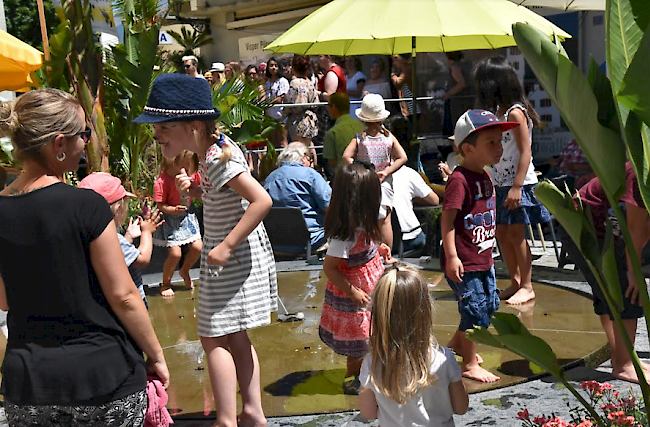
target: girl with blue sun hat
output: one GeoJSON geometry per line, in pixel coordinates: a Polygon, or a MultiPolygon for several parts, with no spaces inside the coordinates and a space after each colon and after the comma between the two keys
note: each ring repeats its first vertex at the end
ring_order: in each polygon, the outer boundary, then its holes
{"type": "Polygon", "coordinates": [[[217,425],[265,425],[266,421],[261,404],[260,370],[256,352],[246,330],[270,324],[270,312],[277,310],[277,284],[274,258],[269,240],[262,222],[273,202],[262,186],[252,177],[241,149],[229,138],[217,130],[215,121],[221,113],[212,106],[212,94],[207,81],[178,74],[164,74],[155,79],[146,107],[135,123],[152,123],[154,137],[166,158],[173,158],[186,149],[199,155],[202,180],[200,186],[196,186],[184,169],[175,179],[179,193],[189,197],[202,197],[204,208],[204,220],[205,232],[201,257],[198,312],[198,332],[206,354],[217,412],[217,425]],[[237,415],[237,382],[241,393],[243,406],[241,414],[237,415]]]}

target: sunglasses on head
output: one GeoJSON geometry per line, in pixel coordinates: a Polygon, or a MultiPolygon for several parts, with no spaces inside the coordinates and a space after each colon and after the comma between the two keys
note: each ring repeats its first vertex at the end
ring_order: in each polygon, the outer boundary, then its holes
{"type": "Polygon", "coordinates": [[[90,140],[92,133],[92,129],[88,125],[84,130],[71,135],[72,137],[79,136],[84,140],[85,144],[88,144],[90,140]]]}

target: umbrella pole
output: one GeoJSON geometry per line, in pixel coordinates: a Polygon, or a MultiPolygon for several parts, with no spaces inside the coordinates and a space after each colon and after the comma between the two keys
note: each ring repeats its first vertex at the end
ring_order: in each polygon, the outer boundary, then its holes
{"type": "Polygon", "coordinates": [[[45,19],[43,0],[37,0],[38,9],[41,32],[43,44],[44,54],[45,59],[48,61],[50,60],[49,42],[48,40],[47,29],[45,19]]]}
{"type": "MultiPolygon", "coordinates": [[[[412,146],[419,144],[418,138],[417,97],[417,89],[418,85],[417,80],[417,73],[416,50],[416,37],[412,37],[412,55],[411,74],[412,72],[411,81],[411,90],[413,102],[413,111],[411,117],[412,121],[412,125],[413,133],[412,131],[411,141],[409,141],[409,145],[412,146]]],[[[419,170],[420,167],[420,161],[419,146],[418,148],[417,161],[416,165],[419,170]]]]}

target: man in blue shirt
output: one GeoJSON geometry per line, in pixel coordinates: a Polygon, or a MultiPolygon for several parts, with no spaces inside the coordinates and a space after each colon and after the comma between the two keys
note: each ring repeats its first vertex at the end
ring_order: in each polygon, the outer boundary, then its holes
{"type": "MultiPolygon", "coordinates": [[[[322,176],[311,167],[312,163],[311,153],[302,142],[295,142],[288,145],[281,153],[278,158],[279,168],[270,173],[266,180],[264,186],[272,198],[274,207],[296,207],[301,209],[310,233],[312,250],[317,252],[326,242],[324,227],[324,220],[326,211],[329,205],[331,194],[331,188],[322,176]]],[[[296,252],[298,248],[275,248],[283,252],[296,252]]]]}

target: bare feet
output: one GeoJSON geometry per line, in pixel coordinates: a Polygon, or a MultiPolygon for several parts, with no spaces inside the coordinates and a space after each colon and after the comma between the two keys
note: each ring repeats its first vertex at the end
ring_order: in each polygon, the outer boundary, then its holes
{"type": "Polygon", "coordinates": [[[189,271],[183,271],[182,269],[178,271],[180,276],[183,280],[185,285],[188,289],[193,289],[194,287],[193,281],[191,280],[189,271]]]}
{"type": "MultiPolygon", "coordinates": [[[[639,380],[634,367],[631,362],[620,368],[613,366],[612,376],[618,379],[639,384],[639,380]]],[[[641,366],[644,372],[645,377],[647,382],[650,377],[650,366],[643,362],[641,362],[641,366]]]]}
{"type": "Polygon", "coordinates": [[[267,421],[263,413],[259,416],[255,416],[255,415],[242,412],[242,413],[238,414],[237,417],[238,427],[267,427],[267,421]]]}
{"type": "Polygon", "coordinates": [[[511,297],[512,296],[520,289],[518,284],[514,283],[512,283],[510,287],[499,292],[499,297],[501,300],[505,300],[511,297]]]}
{"type": "Polygon", "coordinates": [[[526,288],[522,287],[517,291],[509,298],[505,302],[511,305],[520,305],[529,302],[535,298],[535,294],[533,288],[526,288]]]}
{"type": "Polygon", "coordinates": [[[166,298],[173,297],[175,293],[174,292],[171,286],[172,285],[161,285],[161,289],[160,292],[161,296],[165,297],[166,298]]]}
{"type": "Polygon", "coordinates": [[[471,366],[463,365],[462,370],[463,370],[462,375],[467,378],[472,379],[476,381],[487,383],[491,383],[499,381],[501,378],[495,375],[483,368],[479,366],[471,366]]]}

